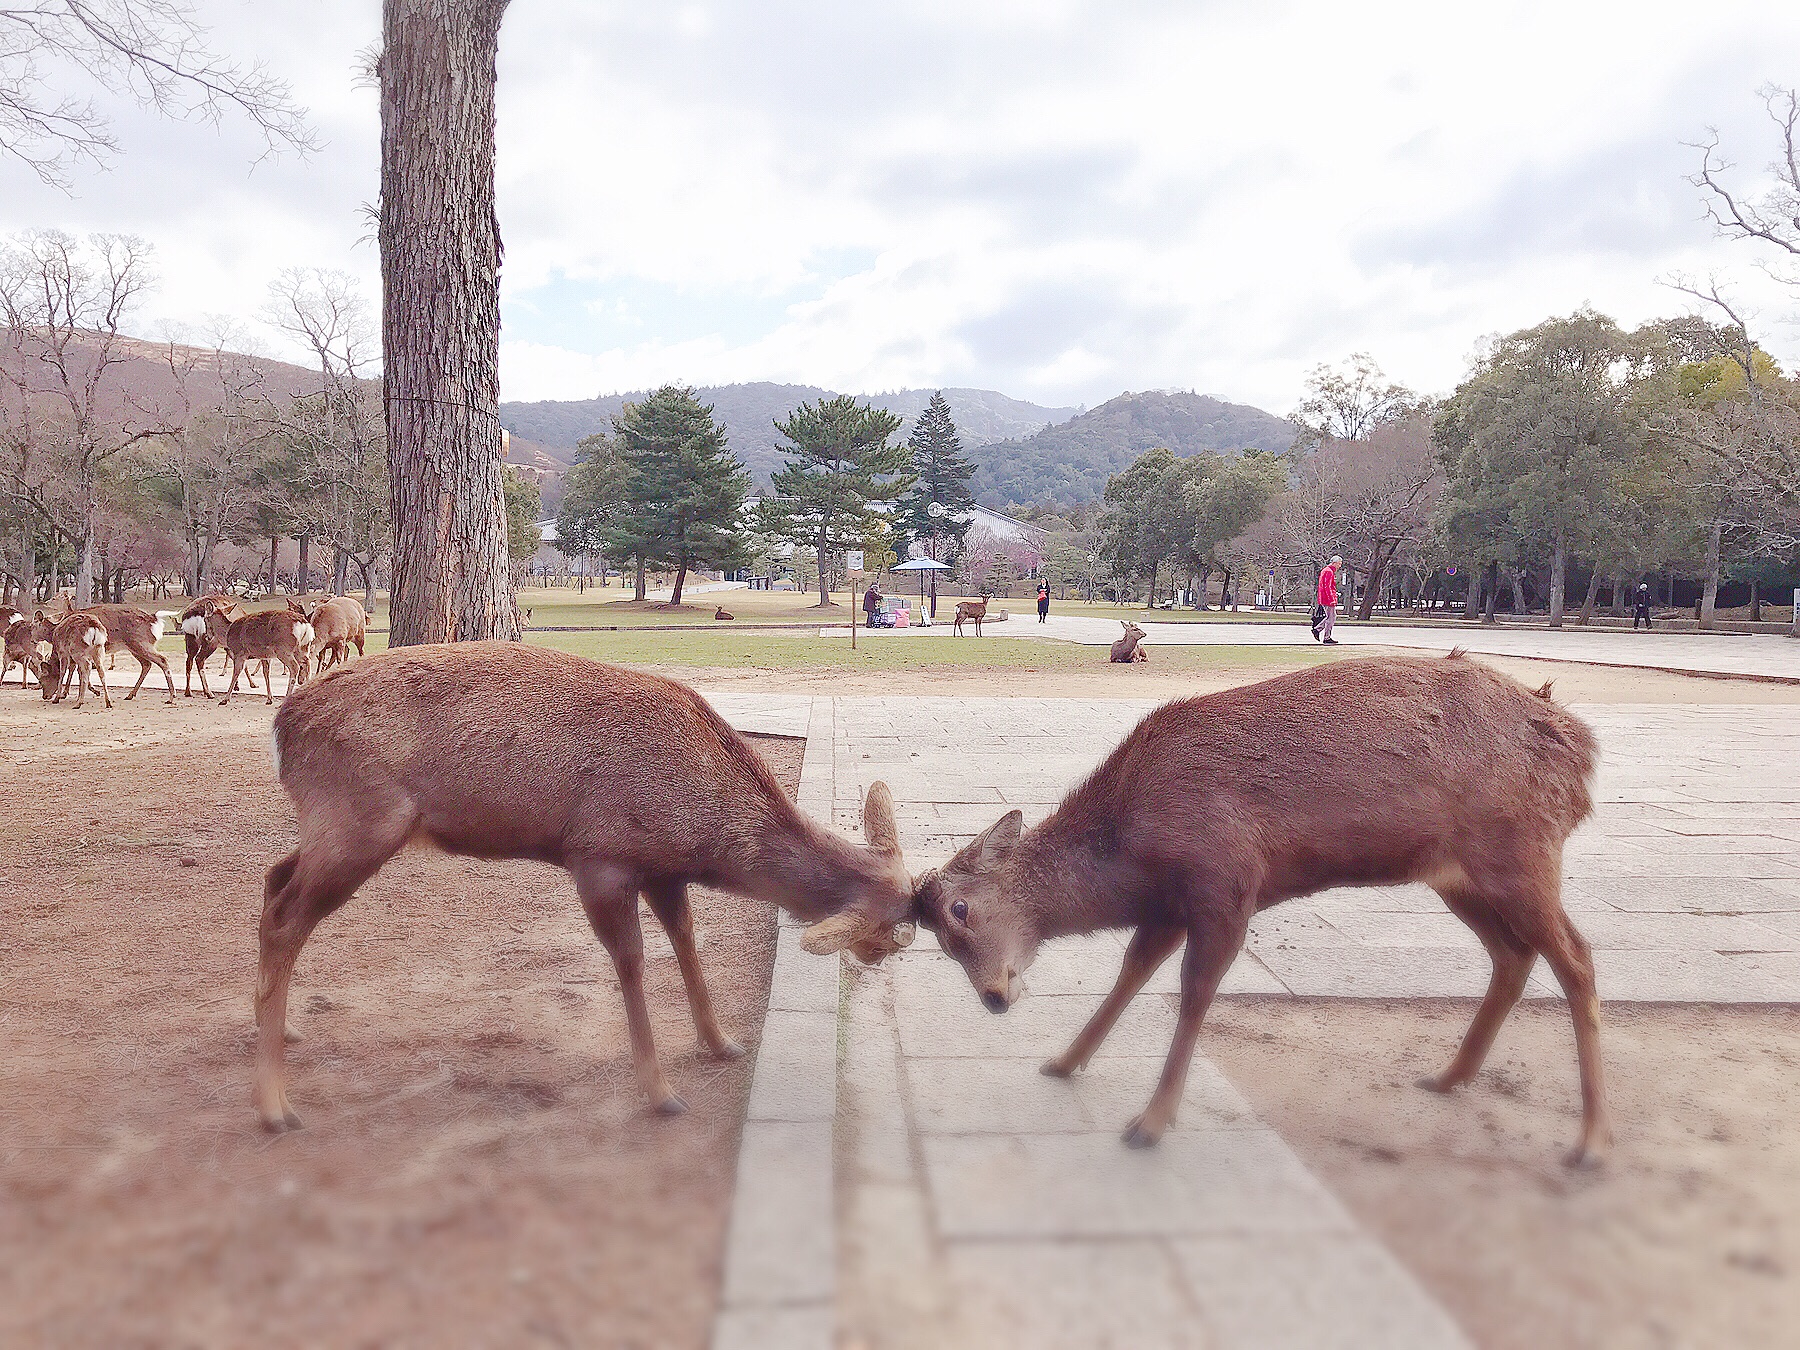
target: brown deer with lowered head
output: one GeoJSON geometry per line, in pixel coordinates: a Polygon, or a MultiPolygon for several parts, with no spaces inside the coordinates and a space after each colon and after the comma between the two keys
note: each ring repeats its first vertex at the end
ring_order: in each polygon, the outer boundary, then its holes
{"type": "Polygon", "coordinates": [[[643,989],[643,952],[637,905],[640,892],[670,936],[700,1039],[719,1058],[742,1054],[716,1022],[695,949],[686,888],[694,882],[769,901],[811,921],[809,951],[850,950],[870,962],[903,946],[913,887],[900,859],[891,800],[884,785],[871,786],[863,815],[869,848],[855,846],[799,812],[752,748],[692,690],[673,681],[517,643],[476,642],[397,649],[330,672],[291,694],[273,720],[277,775],[297,806],[299,847],[268,869],[259,935],[257,1099],[261,1120],[275,1132],[296,1125],[282,1079],[287,982],[310,931],[410,840],[471,857],[532,859],[568,869],[591,926],[613,961],[623,995],[636,1074],[653,1108],[666,1115],[685,1110],[657,1061],[643,989]]]}
{"type": "Polygon", "coordinates": [[[39,617],[51,626],[50,655],[39,677],[46,699],[61,703],[66,697],[70,680],[76,685],[76,708],[82,707],[90,680],[97,679],[105,707],[111,707],[102,658],[108,639],[107,630],[98,618],[84,610],[53,616],[41,612],[39,617]]]}
{"type": "Polygon", "coordinates": [[[1559,980],[1574,1017],[1584,1120],[1570,1165],[1597,1165],[1611,1144],[1599,1050],[1599,1010],[1589,949],[1559,901],[1563,841],[1588,814],[1597,743],[1584,723],[1537,693],[1454,652],[1449,659],[1367,658],[1328,665],[1157,708],[1043,824],[1022,833],[1020,812],[1012,811],[919,884],[918,917],[965,970],[989,1010],[1003,1013],[1019,995],[1019,981],[1044,939],[1111,928],[1135,929],[1114,989],[1071,1045],[1043,1071],[1064,1078],[1085,1066],[1123,1010],[1161,963],[1185,943],[1178,1022],[1159,1085],[1124,1139],[1136,1148],[1154,1144],[1173,1120],[1206,1010],[1259,909],[1330,887],[1426,883],[1475,932],[1494,964],[1487,993],[1451,1065],[1422,1085],[1444,1093],[1473,1078],[1541,953],[1559,980]]]}
{"type": "Polygon", "coordinates": [[[337,596],[320,603],[307,616],[314,631],[313,645],[318,657],[318,670],[322,672],[334,664],[347,662],[350,647],[353,643],[360,658],[365,652],[367,616],[360,602],[349,596],[337,596]]]}
{"type": "Polygon", "coordinates": [[[1109,659],[1111,663],[1138,663],[1147,662],[1148,658],[1147,650],[1141,645],[1145,636],[1144,629],[1129,621],[1122,621],[1124,631],[1121,637],[1111,644],[1109,659]]]}
{"type": "Polygon", "coordinates": [[[0,684],[4,683],[6,675],[14,665],[19,666],[21,688],[29,688],[29,678],[36,678],[44,685],[44,666],[51,653],[49,643],[52,627],[43,616],[28,618],[10,609],[1,619],[4,623],[3,645],[0,649],[0,684]]]}
{"type": "Polygon", "coordinates": [[[962,635],[965,621],[973,622],[976,637],[982,636],[982,623],[987,614],[988,602],[985,598],[979,601],[962,601],[957,604],[953,624],[954,635],[962,635]]]}
{"type": "MultiPolygon", "coordinates": [[[[214,593],[201,596],[181,612],[179,625],[183,634],[185,651],[184,696],[191,697],[193,675],[197,671],[200,676],[203,696],[211,698],[210,689],[206,679],[205,664],[214,653],[223,650],[225,632],[231,620],[242,613],[233,598],[223,594],[214,593]]],[[[229,670],[229,655],[225,666],[229,670]]]]}

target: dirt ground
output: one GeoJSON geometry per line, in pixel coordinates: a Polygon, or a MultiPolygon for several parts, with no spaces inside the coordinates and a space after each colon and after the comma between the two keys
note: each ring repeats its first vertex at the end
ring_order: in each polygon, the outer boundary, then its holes
{"type": "MultiPolygon", "coordinates": [[[[1222,666],[1203,672],[1173,674],[1157,671],[1154,663],[1111,666],[1099,651],[1094,671],[1035,671],[1028,668],[960,665],[937,671],[897,671],[857,678],[835,670],[782,669],[777,675],[781,692],[992,697],[998,692],[1021,697],[1163,699],[1214,692],[1266,677],[1290,667],[1252,664],[1222,666]]],[[[1693,677],[1658,671],[1496,657],[1474,657],[1534,687],[1554,679],[1557,700],[1570,703],[1800,704],[1800,686],[1750,679],[1693,677]]],[[[736,690],[769,689],[770,673],[753,669],[674,667],[644,667],[705,689],[736,690]]],[[[1270,660],[1280,662],[1282,649],[1270,649],[1270,660]]],[[[1339,659],[1356,659],[1355,650],[1336,654],[1339,659]]]]}
{"type": "Polygon", "coordinates": [[[1418,1089],[1414,1080],[1446,1064],[1473,1010],[1473,1002],[1225,999],[1215,1006],[1201,1044],[1287,1142],[1448,1308],[1482,1350],[1535,1350],[1794,1345],[1800,1333],[1800,1136],[1800,1008],[1610,1007],[1605,1012],[1604,1045],[1618,1144],[1610,1167],[1597,1174],[1569,1174],[1558,1161],[1578,1130],[1579,1098],[1570,1020],[1560,1001],[1524,1004],[1510,1018],[1482,1075],[1449,1098],[1418,1089]]]}
{"type": "MultiPolygon", "coordinates": [[[[290,1050],[291,1093],[308,1128],[277,1139],[260,1132],[251,1106],[251,1000],[262,870],[292,844],[292,811],[269,771],[267,707],[139,700],[110,712],[53,710],[12,686],[0,691],[0,1043],[0,1346],[703,1346],[709,1336],[750,1061],[722,1065],[699,1055],[674,959],[647,917],[648,997],[665,1066],[691,1113],[673,1121],[648,1115],[632,1074],[616,981],[561,871],[523,863],[476,863],[419,850],[401,854],[312,938],[295,977],[291,1015],[305,1039],[290,1050]]],[[[754,1045],[766,1005],[775,915],[762,905],[696,892],[702,956],[727,1031],[754,1045]]],[[[801,742],[756,740],[791,792],[798,783],[801,742]]]]}

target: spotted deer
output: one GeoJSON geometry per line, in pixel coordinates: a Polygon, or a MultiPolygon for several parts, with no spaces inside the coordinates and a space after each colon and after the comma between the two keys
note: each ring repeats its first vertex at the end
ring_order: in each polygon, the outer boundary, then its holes
{"type": "Polygon", "coordinates": [[[1446,1093],[1474,1077],[1541,954],[1559,981],[1573,1016],[1584,1116],[1570,1166],[1598,1165],[1612,1142],[1599,1048],[1600,1014],[1589,947],[1563,910],[1560,895],[1563,842],[1589,813],[1597,744],[1587,725],[1549,699],[1453,651],[1449,659],[1378,657],[1334,663],[1211,695],[1174,701],[1150,713],[1048,819],[1028,831],[1011,811],[919,884],[916,916],[962,966],[987,1008],[1005,1013],[1043,940],[1106,929],[1134,930],[1115,986],[1083,1030],[1043,1072],[1065,1078],[1086,1066],[1120,1014],[1164,960],[1183,947],[1179,1016],[1160,1082],[1123,1137],[1133,1147],[1153,1146],[1173,1120],[1206,1010],[1259,909],[1330,887],[1425,883],[1476,934],[1493,962],[1487,992],[1451,1064],[1421,1085],[1446,1093]]]}

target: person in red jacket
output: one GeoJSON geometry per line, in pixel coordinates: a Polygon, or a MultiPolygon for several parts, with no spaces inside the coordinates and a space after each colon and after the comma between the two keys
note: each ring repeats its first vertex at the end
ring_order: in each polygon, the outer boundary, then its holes
{"type": "Polygon", "coordinates": [[[1337,573],[1342,564],[1342,557],[1334,555],[1319,577],[1317,600],[1320,617],[1314,629],[1314,636],[1323,643],[1337,645],[1336,640],[1333,636],[1335,613],[1337,602],[1337,573]]]}

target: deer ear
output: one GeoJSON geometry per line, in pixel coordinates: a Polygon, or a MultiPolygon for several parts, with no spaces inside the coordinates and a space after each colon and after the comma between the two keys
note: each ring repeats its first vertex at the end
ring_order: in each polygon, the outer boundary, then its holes
{"type": "Polygon", "coordinates": [[[867,845],[875,851],[894,857],[900,856],[897,826],[892,795],[885,782],[878,781],[871,784],[866,795],[863,813],[863,828],[867,845]]]}
{"type": "Polygon", "coordinates": [[[956,854],[949,866],[958,870],[978,872],[988,871],[1002,865],[1018,843],[1022,830],[1022,813],[1015,809],[1001,818],[956,854]]]}

